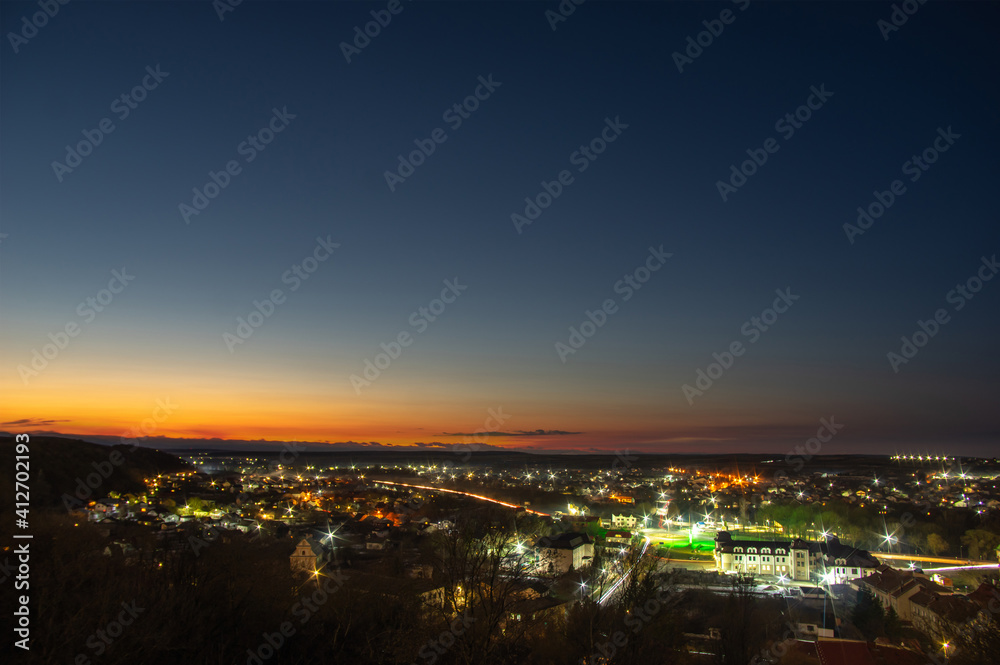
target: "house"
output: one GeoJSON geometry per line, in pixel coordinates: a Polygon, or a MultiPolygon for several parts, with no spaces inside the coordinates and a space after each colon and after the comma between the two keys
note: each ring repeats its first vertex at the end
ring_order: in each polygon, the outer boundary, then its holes
{"type": "Polygon", "coordinates": [[[293,573],[302,573],[307,575],[311,575],[318,570],[329,560],[329,556],[323,547],[314,538],[308,536],[303,538],[299,541],[290,557],[290,565],[293,573]]]}
{"type": "Polygon", "coordinates": [[[510,621],[525,622],[535,625],[566,616],[569,609],[576,603],[576,599],[560,599],[545,595],[532,598],[519,599],[510,606],[509,617],[510,621]]]}
{"type": "Polygon", "coordinates": [[[872,654],[868,644],[862,641],[829,639],[816,641],[816,649],[819,662],[841,665],[878,665],[872,654]]]}
{"type": "Polygon", "coordinates": [[[638,519],[635,515],[614,515],[613,513],[611,520],[611,528],[616,530],[627,529],[633,530],[636,527],[638,519]]]}
{"type": "Polygon", "coordinates": [[[797,639],[809,641],[815,641],[821,638],[834,638],[834,630],[830,628],[826,628],[813,623],[800,623],[795,624],[794,634],[797,639]]]}
{"type": "Polygon", "coordinates": [[[739,572],[788,577],[789,579],[808,581],[814,569],[809,544],[799,538],[791,542],[779,541],[733,540],[729,531],[719,531],[715,540],[714,557],[719,571],[730,573],[739,572]]]}
{"type": "Polygon", "coordinates": [[[594,551],[593,541],[587,534],[578,532],[568,532],[552,537],[541,538],[534,546],[539,556],[538,569],[539,573],[560,575],[573,570],[577,570],[590,563],[593,557],[594,551]]]}
{"type": "Polygon", "coordinates": [[[879,566],[879,562],[866,551],[841,544],[837,537],[831,535],[823,542],[808,542],[798,538],[792,541],[764,541],[746,540],[734,541],[728,531],[720,531],[717,535],[714,555],[719,570],[725,572],[747,572],[761,575],[784,576],[792,580],[807,581],[814,576],[831,585],[862,577],[879,566]]]}
{"type": "Polygon", "coordinates": [[[977,589],[966,596],[969,600],[980,606],[981,610],[996,613],[1000,607],[997,603],[1000,603],[1000,588],[992,584],[984,582],[977,589]]]}
{"type": "MultiPolygon", "coordinates": [[[[860,589],[870,589],[885,608],[893,607],[903,621],[913,621],[913,616],[911,598],[921,592],[928,592],[932,595],[947,595],[953,593],[949,589],[934,582],[918,571],[899,571],[882,564],[873,573],[858,580],[852,585],[860,589]]],[[[921,602],[926,602],[926,598],[920,598],[921,602]]]]}
{"type": "Polygon", "coordinates": [[[945,641],[953,637],[959,629],[978,615],[981,609],[976,603],[961,595],[942,595],[926,589],[922,589],[909,598],[910,604],[911,620],[915,628],[936,640],[945,641]]]}
{"type": "Polygon", "coordinates": [[[96,512],[105,514],[118,513],[126,504],[121,499],[107,498],[103,498],[95,502],[93,509],[96,512]]]}
{"type": "Polygon", "coordinates": [[[849,580],[853,580],[863,577],[880,566],[879,562],[867,551],[841,544],[837,536],[829,536],[823,543],[810,543],[810,553],[819,553],[818,563],[825,582],[832,584],[837,584],[849,580]]]}
{"type": "Polygon", "coordinates": [[[927,656],[918,652],[876,642],[863,642],[855,640],[820,637],[813,641],[798,640],[790,645],[789,651],[796,652],[797,662],[821,665],[925,665],[929,662],[934,662],[933,658],[929,661],[927,656]]]}
{"type": "Polygon", "coordinates": [[[633,496],[620,493],[613,493],[609,496],[609,500],[624,504],[634,504],[635,500],[633,496]]]}
{"type": "Polygon", "coordinates": [[[433,565],[425,563],[411,564],[407,569],[407,576],[412,579],[426,579],[428,580],[433,578],[433,565]]]}
{"type": "Polygon", "coordinates": [[[606,534],[605,541],[607,545],[626,545],[630,542],[632,534],[627,530],[610,530],[606,534]]]}

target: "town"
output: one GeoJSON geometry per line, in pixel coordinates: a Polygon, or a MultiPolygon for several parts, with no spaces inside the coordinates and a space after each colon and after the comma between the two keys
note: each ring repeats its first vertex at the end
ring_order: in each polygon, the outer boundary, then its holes
{"type": "MultiPolygon", "coordinates": [[[[143,489],[125,492],[95,490],[90,501],[68,504],[75,530],[88,529],[110,569],[137,571],[206,566],[220,557],[239,569],[253,564],[255,578],[242,584],[285,583],[311,597],[309,617],[328,610],[311,594],[378,597],[383,609],[408,607],[409,619],[391,618],[407,636],[443,630],[453,644],[504,650],[555,640],[565,646],[560,662],[630,662],[636,649],[668,650],[677,657],[663,662],[714,662],[723,655],[748,663],[817,663],[845,649],[861,649],[870,656],[902,663],[972,662],[985,634],[995,639],[1000,547],[1000,463],[995,459],[960,459],[938,455],[797,459],[618,455],[586,457],[452,453],[342,455],[287,451],[280,453],[221,454],[208,452],[185,454],[178,470],[146,476],[143,489]],[[611,625],[585,643],[568,645],[568,630],[585,618],[619,619],[627,644],[617,647],[611,625]],[[747,611],[741,625],[731,623],[733,606],[747,611]],[[447,626],[464,626],[460,635],[447,626]]],[[[374,645],[348,652],[366,662],[411,662],[422,649],[389,657],[374,645]]],[[[461,662],[456,647],[443,653],[424,649],[425,661],[461,662]]]]}

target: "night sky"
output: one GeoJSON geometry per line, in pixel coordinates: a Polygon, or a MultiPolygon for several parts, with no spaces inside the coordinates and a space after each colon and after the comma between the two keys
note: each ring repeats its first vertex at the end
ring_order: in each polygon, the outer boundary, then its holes
{"type": "Polygon", "coordinates": [[[1000,140],[1000,99],[996,3],[903,3],[914,12],[895,30],[891,2],[585,2],[558,22],[559,2],[244,2],[221,13],[221,2],[131,3],[72,1],[35,30],[36,3],[3,2],[0,68],[0,428],[112,437],[144,425],[151,445],[170,446],[169,438],[463,445],[473,436],[494,446],[549,450],[786,452],[815,434],[823,418],[843,425],[821,452],[987,454],[1000,437],[997,338],[1000,298],[996,201],[1000,140]]]}

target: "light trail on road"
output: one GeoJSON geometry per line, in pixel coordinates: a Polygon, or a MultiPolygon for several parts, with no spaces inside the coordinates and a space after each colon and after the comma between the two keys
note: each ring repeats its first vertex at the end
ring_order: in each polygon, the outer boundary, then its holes
{"type": "Polygon", "coordinates": [[[966,559],[915,555],[884,553],[874,551],[870,554],[877,558],[911,561],[924,561],[934,563],[938,563],[962,565],[969,566],[978,564],[974,560],[966,559]]]}
{"type": "Polygon", "coordinates": [[[550,514],[530,509],[480,495],[460,491],[437,487],[425,486],[395,482],[378,480],[373,483],[379,484],[400,486],[431,491],[445,492],[469,497],[493,503],[514,509],[521,509],[533,514],[537,515],[550,517],[550,514]]]}
{"type": "Polygon", "coordinates": [[[638,558],[631,568],[612,586],[598,602],[598,604],[604,604],[616,590],[628,577],[633,571],[645,554],[650,543],[650,539],[647,537],[644,542],[644,545],[640,553],[638,558]]]}
{"type": "Polygon", "coordinates": [[[934,572],[958,570],[989,569],[996,569],[1000,568],[1000,564],[974,564],[976,565],[958,566],[944,567],[929,569],[921,569],[925,572],[934,572]]]}

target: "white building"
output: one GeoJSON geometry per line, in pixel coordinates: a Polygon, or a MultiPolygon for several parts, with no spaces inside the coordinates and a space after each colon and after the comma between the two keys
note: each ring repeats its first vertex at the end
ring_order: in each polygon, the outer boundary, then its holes
{"type": "Polygon", "coordinates": [[[310,537],[305,537],[300,540],[290,558],[290,565],[293,573],[302,573],[311,575],[322,567],[328,559],[326,552],[316,540],[310,537]]]}
{"type": "Polygon", "coordinates": [[[593,559],[594,549],[593,543],[589,536],[583,533],[575,532],[569,532],[553,537],[546,537],[539,540],[535,546],[539,556],[538,572],[544,574],[563,574],[572,570],[578,570],[589,563],[593,559]]]}
{"type": "Polygon", "coordinates": [[[790,579],[808,581],[811,568],[808,544],[798,539],[792,542],[756,541],[733,541],[728,531],[720,531],[717,536],[714,554],[718,570],[724,572],[733,572],[752,573],[761,575],[784,576],[790,579]]]}
{"type": "Polygon", "coordinates": [[[635,529],[639,519],[634,515],[612,515],[610,527],[615,530],[622,530],[626,529],[631,530],[635,529]]]}
{"type": "Polygon", "coordinates": [[[808,581],[812,578],[827,583],[840,583],[862,577],[878,566],[878,562],[866,551],[842,545],[837,537],[831,536],[823,543],[812,543],[797,539],[790,542],[780,541],[732,540],[730,532],[720,531],[717,536],[714,556],[718,570],[725,572],[740,572],[779,577],[784,576],[791,580],[808,581]]]}

